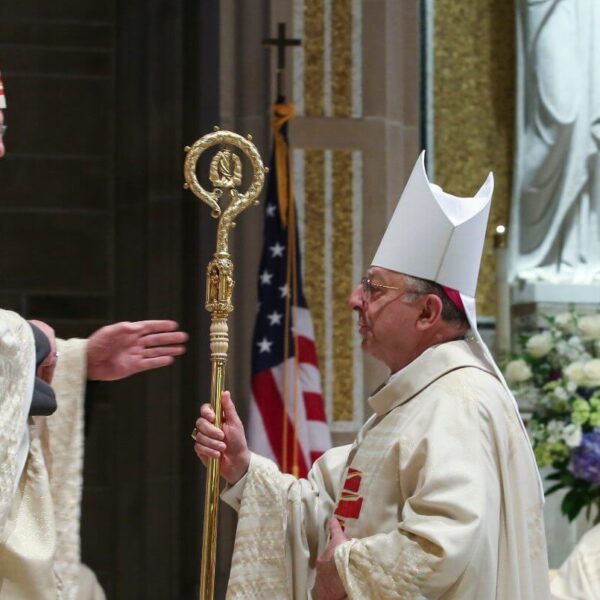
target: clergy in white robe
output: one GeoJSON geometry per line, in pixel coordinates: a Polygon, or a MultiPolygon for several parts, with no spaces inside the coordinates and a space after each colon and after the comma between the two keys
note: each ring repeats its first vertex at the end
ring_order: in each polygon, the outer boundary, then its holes
{"type": "Polygon", "coordinates": [[[476,342],[454,341],[431,347],[393,377],[368,400],[375,414],[365,424],[353,445],[332,449],[317,461],[306,481],[282,474],[270,460],[253,455],[247,475],[222,494],[223,499],[240,512],[228,598],[251,598],[254,589],[271,598],[307,598],[314,581],[313,565],[327,543],[327,520],[334,514],[344,525],[349,540],[335,548],[335,563],[349,598],[411,598],[541,600],[548,597],[547,560],[537,476],[529,458],[530,453],[509,396],[481,356],[476,342]]]}
{"type": "MultiPolygon", "coordinates": [[[[79,525],[82,481],[83,446],[83,401],[86,376],[86,340],[57,341],[57,349],[61,356],[55,372],[53,384],[58,400],[56,412],[50,417],[33,417],[28,421],[29,447],[24,469],[18,480],[16,493],[2,489],[2,500],[11,506],[5,518],[0,543],[0,599],[36,599],[77,598],[80,563],[79,525]]],[[[33,337],[28,323],[13,313],[2,311],[0,317],[4,325],[12,328],[8,345],[3,343],[3,377],[1,411],[4,416],[8,390],[17,388],[24,394],[30,392],[26,380],[33,377],[32,371],[26,374],[23,370],[33,352],[33,337]]],[[[18,418],[7,418],[3,423],[7,431],[14,431],[16,438],[22,422],[22,411],[18,418]]],[[[103,598],[100,588],[96,587],[93,598],[103,598]]],[[[14,462],[11,456],[7,456],[7,466],[14,462]]],[[[20,406],[27,406],[29,395],[20,406]]]]}
{"type": "Polygon", "coordinates": [[[585,534],[565,561],[552,580],[551,587],[551,600],[600,600],[600,524],[596,526],[585,534]]]}
{"type": "Polygon", "coordinates": [[[80,560],[80,539],[79,532],[84,444],[83,435],[84,392],[87,379],[118,379],[143,370],[171,364],[174,356],[182,353],[186,335],[176,331],[176,323],[169,321],[150,321],[138,323],[120,323],[100,329],[87,340],[57,340],[58,359],[52,382],[56,394],[57,411],[49,417],[28,417],[35,367],[35,350],[31,326],[17,314],[0,309],[0,435],[1,439],[0,498],[0,600],[102,600],[105,596],[94,575],[80,560]],[[24,433],[28,444],[25,463],[20,465],[19,452],[24,433]]]}

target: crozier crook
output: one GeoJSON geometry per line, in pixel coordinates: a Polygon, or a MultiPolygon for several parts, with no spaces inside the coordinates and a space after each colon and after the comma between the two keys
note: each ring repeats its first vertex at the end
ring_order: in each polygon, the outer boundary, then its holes
{"type": "MultiPolygon", "coordinates": [[[[217,231],[216,250],[207,268],[206,291],[206,310],[211,313],[210,337],[211,359],[211,405],[215,414],[215,425],[221,428],[221,397],[223,390],[228,348],[228,316],[233,310],[232,296],[235,282],[233,276],[233,263],[228,250],[229,230],[235,226],[235,218],[248,207],[258,203],[258,197],[262,189],[267,170],[249,134],[246,138],[235,133],[215,128],[214,132],[201,137],[190,147],[185,147],[186,155],[184,166],[185,188],[190,190],[211,208],[212,217],[219,219],[217,231]],[[209,178],[214,187],[211,193],[199,183],[196,173],[197,162],[204,151],[215,146],[221,147],[210,163],[209,178]],[[242,194],[237,188],[242,184],[242,163],[239,156],[230,147],[238,148],[250,161],[253,171],[252,181],[246,192],[242,194]],[[229,203],[225,209],[220,206],[220,202],[226,194],[229,203]]],[[[210,458],[207,465],[200,589],[200,600],[212,600],[214,596],[218,512],[219,500],[219,460],[210,458]]]]}

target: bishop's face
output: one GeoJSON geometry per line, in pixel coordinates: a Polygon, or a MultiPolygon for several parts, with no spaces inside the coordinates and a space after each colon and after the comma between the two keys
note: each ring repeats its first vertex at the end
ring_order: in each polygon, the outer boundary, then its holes
{"type": "Polygon", "coordinates": [[[407,296],[413,292],[403,275],[380,267],[370,267],[366,279],[350,294],[349,306],[358,313],[358,326],[362,341],[362,349],[384,362],[393,373],[410,363],[417,355],[416,349],[419,335],[415,327],[419,317],[420,307],[416,304],[407,300],[407,296]]]}

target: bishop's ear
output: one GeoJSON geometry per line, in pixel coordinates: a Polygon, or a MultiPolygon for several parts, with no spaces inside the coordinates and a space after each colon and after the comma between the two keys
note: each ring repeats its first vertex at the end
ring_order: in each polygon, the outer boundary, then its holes
{"type": "Polygon", "coordinates": [[[417,329],[421,331],[426,331],[439,322],[442,318],[443,303],[441,298],[434,294],[427,294],[421,298],[421,308],[417,322],[417,329]]]}

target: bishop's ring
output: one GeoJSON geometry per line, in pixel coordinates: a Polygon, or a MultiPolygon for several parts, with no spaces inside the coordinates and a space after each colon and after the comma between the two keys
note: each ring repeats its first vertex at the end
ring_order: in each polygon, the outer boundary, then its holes
{"type": "Polygon", "coordinates": [[[199,432],[200,431],[196,428],[198,427],[194,427],[190,435],[193,440],[196,441],[196,436],[199,432]]]}

